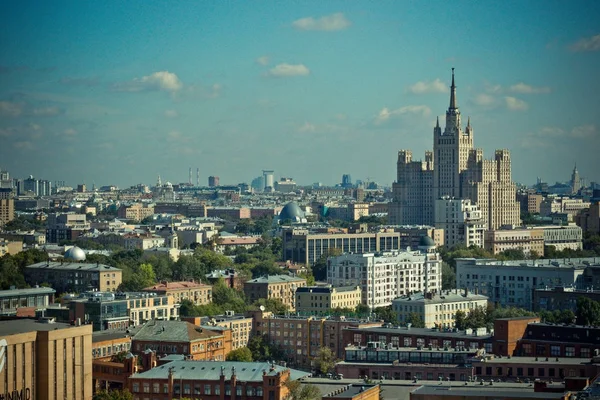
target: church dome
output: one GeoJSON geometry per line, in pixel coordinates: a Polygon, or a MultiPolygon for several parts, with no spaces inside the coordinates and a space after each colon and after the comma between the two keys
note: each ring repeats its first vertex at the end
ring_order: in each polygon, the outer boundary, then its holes
{"type": "Polygon", "coordinates": [[[433,239],[430,237],[426,235],[421,236],[419,246],[419,247],[430,248],[434,247],[435,249],[436,245],[433,239]]]}
{"type": "Polygon", "coordinates": [[[76,246],[75,246],[66,251],[66,252],[64,256],[64,259],[75,261],[84,261],[86,260],[86,256],[84,251],[80,248],[76,246]]]}
{"type": "Polygon", "coordinates": [[[290,220],[294,222],[300,222],[304,217],[304,213],[296,202],[290,202],[282,209],[279,215],[279,220],[281,221],[290,220]]]}

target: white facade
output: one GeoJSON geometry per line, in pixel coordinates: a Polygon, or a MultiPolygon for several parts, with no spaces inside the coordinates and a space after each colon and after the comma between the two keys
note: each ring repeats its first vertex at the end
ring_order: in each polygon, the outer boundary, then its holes
{"type": "Polygon", "coordinates": [[[444,242],[447,247],[451,248],[457,245],[484,247],[484,235],[486,228],[486,224],[479,206],[472,204],[470,199],[457,199],[446,196],[435,201],[435,227],[440,228],[444,230],[444,242]]]}
{"type": "Polygon", "coordinates": [[[556,250],[560,251],[565,249],[582,250],[582,228],[573,223],[566,226],[555,226],[555,225],[536,227],[536,229],[543,229],[544,245],[549,246],[554,246],[556,250]]]}
{"type": "Polygon", "coordinates": [[[454,327],[456,312],[460,310],[467,314],[473,310],[480,307],[487,308],[488,299],[486,296],[474,294],[467,291],[461,291],[456,290],[437,293],[418,293],[398,298],[392,301],[392,309],[396,312],[399,324],[402,325],[408,323],[410,313],[416,313],[424,322],[425,328],[444,327],[454,327]]]}
{"type": "Polygon", "coordinates": [[[362,303],[372,308],[391,305],[393,298],[425,290],[432,291],[441,291],[441,256],[432,249],[428,252],[416,251],[392,252],[377,254],[370,253],[358,254],[346,254],[329,258],[327,272],[327,282],[335,287],[340,286],[360,286],[362,291],[362,303]]]}
{"type": "Polygon", "coordinates": [[[456,273],[457,287],[466,288],[471,292],[488,296],[490,301],[505,307],[514,306],[531,310],[533,289],[546,287],[565,286],[581,287],[582,274],[586,266],[585,262],[594,259],[566,259],[554,260],[550,259],[534,260],[500,261],[493,259],[481,259],[465,258],[456,260],[456,273]]]}

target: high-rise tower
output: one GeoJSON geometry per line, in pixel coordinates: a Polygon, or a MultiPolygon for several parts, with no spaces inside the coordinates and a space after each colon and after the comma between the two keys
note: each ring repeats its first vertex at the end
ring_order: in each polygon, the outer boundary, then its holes
{"type": "Polygon", "coordinates": [[[577,168],[576,164],[575,164],[571,177],[571,182],[572,193],[574,194],[578,193],[581,188],[581,181],[577,168]]]}

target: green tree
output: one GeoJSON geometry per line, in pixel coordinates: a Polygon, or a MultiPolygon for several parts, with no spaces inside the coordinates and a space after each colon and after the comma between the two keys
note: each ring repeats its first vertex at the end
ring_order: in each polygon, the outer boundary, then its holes
{"type": "Polygon", "coordinates": [[[302,384],[297,380],[289,380],[286,382],[286,386],[290,392],[286,398],[288,400],[317,400],[321,399],[321,394],[318,388],[311,384],[302,384]]]}
{"type": "Polygon", "coordinates": [[[573,323],[576,319],[576,315],[570,310],[556,310],[552,311],[542,310],[539,314],[542,321],[552,323],[559,323],[563,324],[565,323],[569,324],[573,323]]]}
{"type": "Polygon", "coordinates": [[[112,390],[108,391],[106,390],[102,390],[97,393],[93,396],[93,400],[133,400],[133,395],[126,389],[122,390],[112,390]]]}
{"type": "Polygon", "coordinates": [[[237,349],[232,351],[227,355],[226,360],[229,361],[251,362],[253,361],[252,352],[248,347],[241,347],[237,349]]]}
{"type": "Polygon", "coordinates": [[[456,288],[456,274],[454,269],[446,262],[442,262],[442,290],[447,290],[451,289],[456,288]]]}
{"type": "Polygon", "coordinates": [[[192,317],[199,316],[199,312],[197,310],[195,305],[192,301],[188,299],[185,299],[181,301],[180,305],[179,312],[182,317],[192,317]]]}
{"type": "Polygon", "coordinates": [[[398,320],[396,312],[394,312],[391,306],[387,306],[383,307],[378,307],[373,310],[377,317],[387,323],[397,323],[398,320]]]}
{"type": "Polygon", "coordinates": [[[315,359],[316,365],[318,369],[321,374],[327,374],[333,372],[336,362],[338,361],[332,351],[329,347],[323,347],[319,349],[319,350],[315,359]]]}
{"type": "Polygon", "coordinates": [[[273,261],[262,261],[252,269],[252,277],[255,278],[272,275],[278,275],[282,273],[282,269],[279,266],[275,265],[273,261]]]}
{"type": "Polygon", "coordinates": [[[370,308],[366,305],[362,304],[358,304],[355,309],[355,313],[360,316],[368,316],[370,313],[370,308]]]}
{"type": "Polygon", "coordinates": [[[412,327],[417,328],[424,328],[425,324],[423,320],[420,315],[414,312],[412,312],[408,314],[406,322],[411,324],[412,327]]]}
{"type": "Polygon", "coordinates": [[[283,315],[289,312],[289,307],[283,303],[280,299],[275,298],[267,299],[262,298],[254,302],[253,306],[256,308],[263,306],[265,307],[265,311],[271,312],[277,315],[283,315]]]}
{"type": "Polygon", "coordinates": [[[278,347],[269,343],[267,337],[262,335],[253,335],[250,339],[247,346],[251,351],[253,360],[258,361],[265,361],[280,360],[285,358],[283,351],[278,347]]]}
{"type": "Polygon", "coordinates": [[[590,299],[587,297],[581,296],[577,299],[576,322],[579,325],[593,325],[595,326],[600,325],[600,303],[590,299]]]}
{"type": "Polygon", "coordinates": [[[124,280],[120,286],[120,290],[125,291],[139,291],[156,283],[156,276],[154,272],[152,264],[143,263],[133,267],[132,270],[124,280]]]}
{"type": "Polygon", "coordinates": [[[466,314],[463,310],[458,310],[455,315],[455,327],[460,330],[465,330],[466,328],[466,314]]]}

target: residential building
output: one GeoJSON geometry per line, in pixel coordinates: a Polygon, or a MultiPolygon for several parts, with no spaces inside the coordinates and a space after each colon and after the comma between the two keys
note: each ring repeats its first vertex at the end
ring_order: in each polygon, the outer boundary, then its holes
{"type": "Polygon", "coordinates": [[[362,304],[372,309],[378,307],[391,305],[393,300],[397,297],[423,291],[441,291],[441,257],[435,250],[435,246],[432,239],[424,236],[419,250],[415,251],[387,252],[381,253],[345,254],[328,258],[327,282],[335,287],[342,286],[360,286],[362,293],[362,304]]]}
{"type": "Polygon", "coordinates": [[[252,303],[260,299],[278,299],[292,311],[295,309],[295,293],[297,288],[306,286],[306,279],[284,275],[270,275],[249,280],[244,283],[244,291],[249,302],[252,303]]]}
{"type": "Polygon", "coordinates": [[[283,193],[290,193],[295,191],[297,187],[297,185],[295,181],[291,178],[282,177],[279,181],[275,182],[275,188],[274,186],[275,191],[283,193]]]}
{"type": "Polygon", "coordinates": [[[590,233],[594,235],[600,234],[600,202],[596,201],[590,205],[589,209],[583,210],[575,216],[575,221],[582,229],[582,231],[590,233]]]}
{"type": "Polygon", "coordinates": [[[467,290],[463,291],[455,290],[451,291],[447,291],[422,293],[421,292],[397,298],[392,301],[392,308],[395,312],[397,316],[399,324],[403,325],[408,323],[412,313],[416,314],[424,323],[426,328],[442,327],[443,328],[453,328],[455,324],[456,311],[461,311],[468,315],[472,310],[480,308],[486,309],[488,304],[488,297],[471,293],[467,290]]]}
{"type": "Polygon", "coordinates": [[[585,379],[583,385],[579,384],[582,379],[575,379],[567,378],[564,384],[555,382],[554,383],[543,381],[535,382],[532,384],[524,381],[518,382],[508,382],[500,381],[492,377],[487,380],[495,382],[491,385],[484,386],[481,381],[468,384],[464,382],[445,382],[443,390],[438,382],[437,384],[431,383],[421,385],[410,392],[410,400],[453,400],[457,399],[472,400],[496,400],[500,399],[523,400],[541,399],[550,400],[567,400],[573,397],[569,391],[576,391],[584,388],[589,380],[585,379]],[[575,383],[574,387],[571,382],[575,383]]]}
{"type": "Polygon", "coordinates": [[[327,256],[330,250],[337,249],[345,253],[370,253],[384,251],[400,250],[400,233],[390,229],[382,232],[336,233],[320,233],[312,232],[307,229],[299,228],[284,228],[282,231],[283,253],[284,259],[297,263],[302,263],[308,265],[312,265],[324,255],[327,256]]]}
{"type": "Polygon", "coordinates": [[[259,245],[262,241],[261,236],[223,236],[217,238],[215,244],[214,250],[220,253],[224,253],[227,251],[234,251],[239,248],[250,249],[259,245]]]}
{"type": "Polygon", "coordinates": [[[0,316],[18,315],[20,309],[30,309],[34,310],[44,308],[53,303],[54,299],[55,289],[44,287],[37,287],[39,288],[21,289],[0,290],[0,316]]]}
{"type": "Polygon", "coordinates": [[[137,222],[140,222],[146,218],[152,216],[154,213],[154,206],[151,204],[137,202],[130,205],[121,205],[117,212],[118,217],[121,218],[137,222]]]}
{"type": "Polygon", "coordinates": [[[148,232],[143,234],[137,233],[129,233],[122,236],[122,242],[125,249],[135,249],[146,250],[154,248],[164,247],[166,242],[165,238],[148,232]]]}
{"type": "Polygon", "coordinates": [[[443,132],[438,120],[433,131],[434,138],[433,151],[425,152],[425,161],[413,161],[412,154],[409,150],[398,151],[397,179],[393,186],[393,200],[389,208],[389,223],[394,224],[435,224],[435,200],[447,196],[459,199],[470,199],[471,203],[478,206],[484,222],[489,230],[505,225],[518,225],[520,221],[520,209],[516,197],[516,186],[511,179],[511,163],[509,150],[496,150],[493,160],[485,160],[481,149],[474,149],[474,132],[469,118],[464,132],[461,123],[461,114],[458,106],[453,70],[449,106],[446,112],[446,122],[443,132]]]}
{"type": "Polygon", "coordinates": [[[27,283],[33,286],[44,283],[48,284],[59,293],[73,292],[78,293],[93,290],[105,292],[115,292],[122,282],[122,270],[115,267],[97,263],[44,261],[25,267],[25,278],[27,283]]]}
{"type": "Polygon", "coordinates": [[[531,310],[533,306],[533,289],[538,288],[560,286],[569,286],[582,287],[584,269],[592,263],[598,265],[600,259],[589,258],[571,259],[550,259],[501,261],[494,259],[482,259],[465,258],[456,260],[456,277],[457,287],[466,288],[471,292],[481,294],[489,297],[489,301],[504,307],[518,307],[531,310]]]}
{"type": "Polygon", "coordinates": [[[480,247],[484,247],[484,233],[486,229],[486,225],[481,211],[478,205],[472,204],[470,199],[457,199],[446,196],[435,200],[435,224],[436,228],[443,229],[445,245],[450,248],[460,245],[468,247],[473,246],[480,247]]]}
{"type": "Polygon", "coordinates": [[[433,239],[436,247],[445,246],[445,233],[443,229],[431,226],[417,225],[411,226],[394,226],[393,229],[400,234],[400,249],[405,249],[409,247],[412,249],[418,248],[422,237],[427,236],[433,239]]]}
{"type": "Polygon", "coordinates": [[[339,287],[325,286],[308,286],[306,287],[300,287],[296,289],[295,300],[295,307],[297,312],[310,315],[330,315],[333,310],[344,308],[354,310],[358,305],[362,304],[362,291],[360,286],[339,287]]]}
{"type": "Polygon", "coordinates": [[[68,213],[50,213],[47,220],[46,239],[47,243],[58,243],[64,240],[73,241],[90,229],[90,225],[86,219],[86,214],[68,213]]]}
{"type": "Polygon", "coordinates": [[[541,203],[540,208],[540,216],[548,216],[552,214],[559,213],[566,213],[574,215],[587,208],[590,206],[590,202],[585,201],[579,198],[559,197],[548,197],[541,203]]]}
{"type": "Polygon", "coordinates": [[[515,355],[531,357],[547,358],[551,357],[554,361],[556,357],[563,358],[577,358],[586,359],[589,363],[591,358],[597,356],[597,351],[600,347],[600,328],[596,326],[584,326],[572,324],[529,323],[522,337],[519,341],[515,350],[515,355]]]}
{"type": "MultiPolygon", "coordinates": [[[[600,291],[589,288],[583,289],[578,289],[571,287],[559,286],[555,287],[536,288],[533,292],[533,311],[557,311],[569,310],[575,313],[577,310],[577,300],[581,297],[585,297],[595,301],[600,301],[600,291]]],[[[584,271],[584,281],[585,279],[585,269],[584,271]]]]}
{"type": "Polygon", "coordinates": [[[322,400],[333,399],[365,400],[379,400],[381,391],[379,384],[364,384],[361,383],[357,384],[350,384],[337,389],[330,393],[323,395],[322,400]]]}
{"type": "Polygon", "coordinates": [[[211,400],[234,399],[261,400],[265,399],[274,400],[283,400],[287,398],[289,391],[286,383],[290,380],[294,381],[309,375],[308,373],[283,367],[265,362],[224,362],[192,361],[173,361],[173,362],[139,373],[134,374],[128,379],[129,390],[133,395],[134,400],[141,400],[150,397],[157,400],[169,400],[185,397],[195,399],[211,400]]]}
{"type": "Polygon", "coordinates": [[[184,321],[151,320],[145,323],[132,337],[132,352],[141,353],[147,350],[152,350],[161,354],[178,354],[188,356],[191,360],[224,361],[231,349],[231,330],[226,330],[219,332],[196,326],[188,322],[184,321]]]}
{"type": "Polygon", "coordinates": [[[249,219],[251,214],[250,208],[244,207],[237,208],[233,207],[206,207],[207,217],[212,218],[222,218],[227,220],[231,219],[232,220],[249,219]]]}
{"type": "Polygon", "coordinates": [[[183,320],[193,323],[194,325],[206,327],[208,329],[215,327],[229,328],[232,333],[232,350],[235,350],[241,347],[247,346],[249,340],[252,334],[253,326],[253,319],[247,316],[236,314],[232,311],[226,311],[225,315],[218,315],[210,317],[182,317],[183,320]]]}
{"type": "Polygon", "coordinates": [[[522,250],[526,256],[535,254],[540,257],[544,257],[544,234],[543,230],[535,228],[517,228],[513,229],[509,229],[489,230],[485,232],[485,249],[496,255],[507,250],[522,250]]]}
{"type": "Polygon", "coordinates": [[[525,334],[528,326],[533,323],[540,323],[540,317],[513,317],[511,318],[501,318],[494,321],[493,355],[505,357],[518,355],[516,351],[520,341],[525,334]]]}
{"type": "Polygon", "coordinates": [[[553,246],[558,252],[567,249],[578,250],[582,250],[582,238],[583,236],[581,227],[578,226],[573,223],[566,226],[558,226],[554,225],[535,227],[543,231],[544,241],[544,246],[553,246]]]}
{"type": "Polygon", "coordinates": [[[216,187],[220,186],[220,180],[218,176],[209,176],[208,181],[208,186],[211,187],[216,187]]]}
{"type": "Polygon", "coordinates": [[[13,220],[14,218],[15,207],[14,202],[14,193],[12,188],[0,188],[0,227],[13,220]]]}
{"type": "Polygon", "coordinates": [[[212,285],[216,284],[222,278],[228,287],[233,288],[240,290],[243,290],[244,280],[235,270],[236,269],[230,268],[232,269],[220,270],[215,270],[210,273],[205,275],[208,282],[212,285]]]}
{"type": "Polygon", "coordinates": [[[57,323],[52,319],[33,320],[21,318],[17,320],[0,320],[0,347],[2,358],[0,362],[0,395],[7,399],[66,400],[92,400],[92,355],[90,351],[92,343],[92,326],[79,326],[57,323]]]}
{"type": "Polygon", "coordinates": [[[0,257],[1,257],[7,254],[13,255],[23,251],[23,242],[21,241],[11,241],[0,238],[0,257]]]}
{"type": "Polygon", "coordinates": [[[141,290],[145,292],[152,292],[161,295],[171,296],[177,304],[181,303],[184,300],[190,300],[196,305],[202,305],[212,302],[212,286],[197,282],[192,280],[190,281],[185,281],[171,282],[163,281],[152,286],[141,290]]]}
{"type": "Polygon", "coordinates": [[[92,357],[95,362],[97,360],[102,361],[110,361],[114,355],[124,352],[129,352],[131,349],[131,333],[126,330],[118,330],[110,329],[112,330],[98,331],[93,332],[92,337],[92,357]]]}

